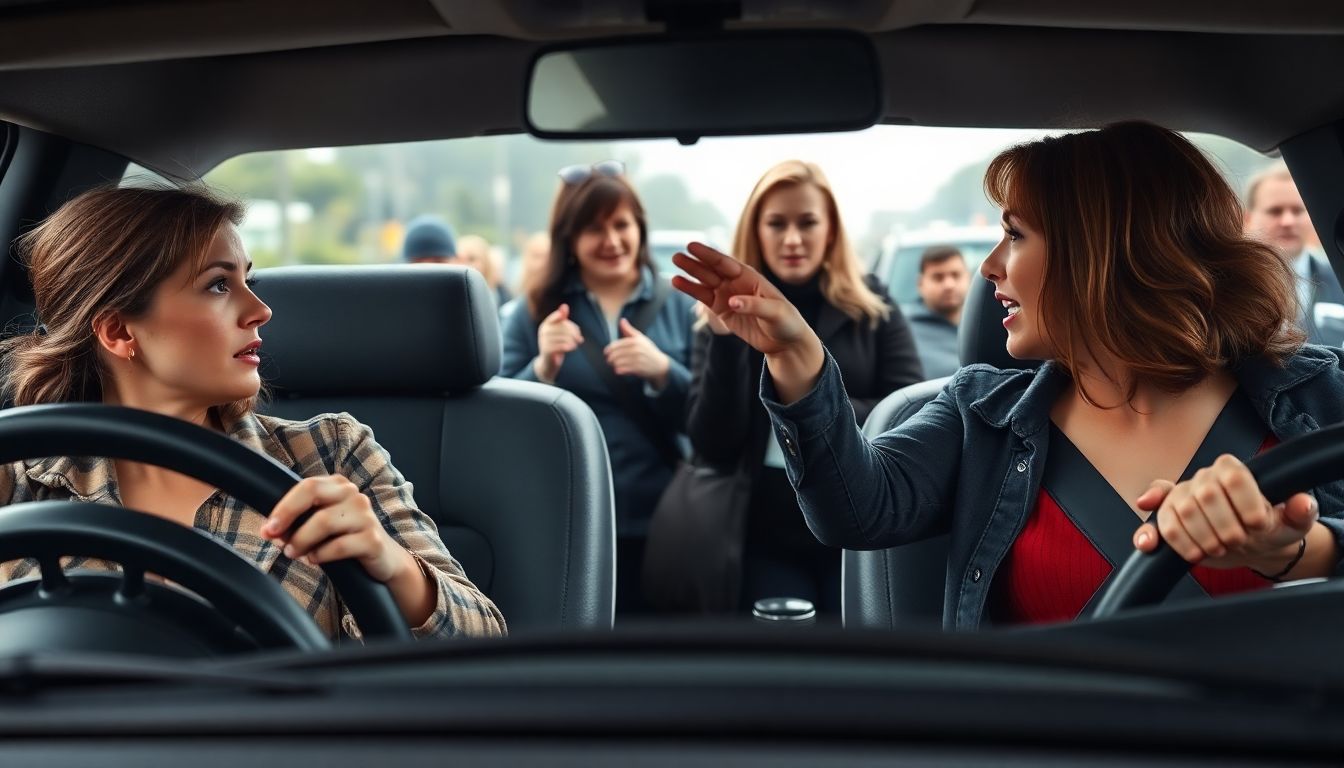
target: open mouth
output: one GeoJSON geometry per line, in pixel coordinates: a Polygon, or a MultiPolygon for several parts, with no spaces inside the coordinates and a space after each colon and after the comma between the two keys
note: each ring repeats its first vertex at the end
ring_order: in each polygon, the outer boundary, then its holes
{"type": "Polygon", "coordinates": [[[259,340],[250,344],[235,354],[234,357],[240,359],[249,359],[254,360],[259,359],[258,355],[261,344],[259,340]]]}

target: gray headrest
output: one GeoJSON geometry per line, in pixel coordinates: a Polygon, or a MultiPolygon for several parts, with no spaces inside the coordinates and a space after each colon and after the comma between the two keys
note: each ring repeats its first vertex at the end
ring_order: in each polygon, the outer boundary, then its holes
{"type": "Polygon", "coordinates": [[[1000,302],[994,298],[994,284],[978,275],[972,277],[972,284],[964,307],[959,330],[959,352],[962,365],[984,363],[1000,368],[1014,369],[1033,368],[1039,365],[1039,361],[1014,359],[1006,350],[1007,332],[1001,323],[1008,313],[1000,302]]]}
{"type": "Polygon", "coordinates": [[[302,395],[429,395],[475,389],[497,374],[500,364],[500,336],[494,297],[481,275],[471,268],[438,264],[400,264],[361,266],[298,266],[256,270],[256,294],[273,309],[273,319],[259,330],[263,341],[261,374],[278,397],[302,395]]]}

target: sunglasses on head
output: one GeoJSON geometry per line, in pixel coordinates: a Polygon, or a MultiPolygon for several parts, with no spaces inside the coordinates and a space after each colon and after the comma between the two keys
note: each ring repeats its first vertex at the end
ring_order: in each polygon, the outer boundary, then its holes
{"type": "Polygon", "coordinates": [[[618,177],[625,173],[625,165],[621,161],[613,160],[606,160],[590,165],[571,165],[560,169],[558,175],[565,184],[570,185],[579,184],[595,176],[618,177]]]}

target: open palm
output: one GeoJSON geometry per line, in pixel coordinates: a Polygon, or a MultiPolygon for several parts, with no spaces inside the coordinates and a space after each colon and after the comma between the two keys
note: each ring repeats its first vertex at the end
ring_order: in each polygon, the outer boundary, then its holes
{"type": "Polygon", "coordinates": [[[696,280],[675,276],[672,280],[674,286],[702,303],[733,333],[765,355],[781,352],[805,339],[811,330],[798,311],[779,290],[755,270],[716,250],[700,243],[690,243],[686,253],[677,253],[672,262],[696,280]]]}

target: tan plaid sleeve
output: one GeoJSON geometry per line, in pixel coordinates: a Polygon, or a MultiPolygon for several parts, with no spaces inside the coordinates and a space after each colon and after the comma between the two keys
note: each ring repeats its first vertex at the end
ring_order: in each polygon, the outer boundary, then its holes
{"type": "MultiPolygon", "coordinates": [[[[413,555],[426,575],[437,581],[438,591],[436,607],[424,624],[412,630],[416,638],[464,636],[502,636],[507,633],[506,622],[495,604],[472,583],[459,563],[447,550],[432,519],[417,507],[412,495],[413,487],[392,464],[388,452],[375,441],[372,430],[346,413],[341,413],[337,423],[339,434],[338,472],[356,484],[372,502],[373,508],[389,535],[413,555]]],[[[354,622],[343,616],[342,624],[350,629],[354,622]]]]}

